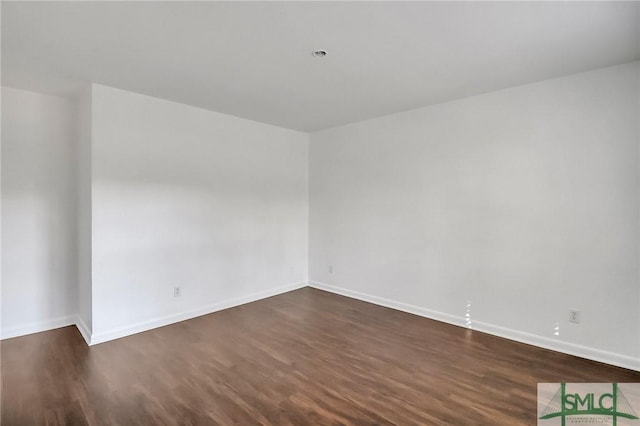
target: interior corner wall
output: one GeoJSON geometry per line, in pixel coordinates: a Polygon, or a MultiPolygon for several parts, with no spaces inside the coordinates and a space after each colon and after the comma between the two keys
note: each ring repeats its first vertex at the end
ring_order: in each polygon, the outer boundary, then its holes
{"type": "Polygon", "coordinates": [[[639,263],[639,86],[637,62],[513,88],[322,131],[310,136],[310,281],[317,287],[533,344],[640,370],[639,263]],[[570,307],[581,311],[581,324],[568,322],[570,307]]]}
{"type": "Polygon", "coordinates": [[[2,339],[73,324],[77,307],[75,221],[74,104],[70,101],[62,98],[6,87],[2,87],[2,176],[1,180],[2,216],[2,339]]]}
{"type": "Polygon", "coordinates": [[[91,210],[92,246],[91,251],[92,343],[108,340],[306,285],[308,248],[308,134],[225,115],[181,104],[94,84],[91,95],[91,210]],[[174,297],[174,287],[180,287],[180,297],[174,297]]]}

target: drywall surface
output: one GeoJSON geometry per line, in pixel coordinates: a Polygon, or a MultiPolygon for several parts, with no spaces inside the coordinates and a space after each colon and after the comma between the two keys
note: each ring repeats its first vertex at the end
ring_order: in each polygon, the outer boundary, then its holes
{"type": "Polygon", "coordinates": [[[78,254],[77,262],[78,302],[78,317],[77,325],[83,336],[89,343],[92,330],[92,308],[91,259],[92,239],[91,216],[91,187],[92,181],[91,168],[92,119],[91,92],[91,86],[88,86],[80,95],[77,101],[76,142],[77,171],[76,175],[77,183],[77,221],[76,225],[78,254]]]}
{"type": "Polygon", "coordinates": [[[75,323],[77,286],[76,281],[75,203],[74,104],[66,99],[10,88],[2,87],[2,306],[2,337],[7,338],[75,323]]]}
{"type": "Polygon", "coordinates": [[[344,126],[312,134],[310,153],[310,280],[319,287],[548,347],[639,369],[639,307],[638,62],[546,81],[344,126]],[[581,310],[581,324],[569,323],[569,308],[581,310]]]}
{"type": "Polygon", "coordinates": [[[189,312],[206,312],[234,301],[247,300],[303,285],[307,282],[308,236],[308,134],[224,115],[185,105],[94,84],[92,90],[92,327],[92,342],[98,342],[184,317],[189,312]],[[174,297],[174,287],[180,287],[180,297],[174,297]]]}

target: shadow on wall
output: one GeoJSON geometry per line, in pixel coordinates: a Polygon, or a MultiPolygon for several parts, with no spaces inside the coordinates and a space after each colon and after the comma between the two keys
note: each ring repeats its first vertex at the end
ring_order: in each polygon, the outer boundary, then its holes
{"type": "Polygon", "coordinates": [[[92,193],[93,213],[93,271],[94,327],[99,332],[105,328],[111,329],[186,310],[267,290],[284,285],[306,281],[306,209],[301,200],[289,195],[274,193],[256,197],[251,191],[211,190],[205,184],[198,187],[124,181],[95,182],[92,193]],[[180,297],[174,297],[174,287],[180,287],[180,297]]]}
{"type": "Polygon", "coordinates": [[[3,304],[2,315],[2,325],[6,329],[27,324],[47,321],[75,314],[76,309],[75,294],[75,232],[73,223],[70,219],[73,215],[73,206],[66,200],[53,194],[38,193],[25,195],[3,191],[2,210],[2,235],[3,257],[2,262],[3,300],[11,303],[3,304]]]}

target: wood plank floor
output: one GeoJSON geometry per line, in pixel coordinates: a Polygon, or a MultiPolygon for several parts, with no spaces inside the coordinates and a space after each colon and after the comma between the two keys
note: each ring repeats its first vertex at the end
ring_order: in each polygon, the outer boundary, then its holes
{"type": "Polygon", "coordinates": [[[1,342],[2,392],[2,425],[255,425],[395,424],[402,425],[536,425],[536,383],[543,382],[640,382],[640,373],[568,356],[308,288],[88,348],[74,326],[1,342]]]}

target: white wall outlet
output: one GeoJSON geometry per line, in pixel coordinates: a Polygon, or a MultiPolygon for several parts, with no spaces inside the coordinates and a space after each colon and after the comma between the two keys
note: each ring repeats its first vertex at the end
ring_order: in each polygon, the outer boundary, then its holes
{"type": "Polygon", "coordinates": [[[328,269],[330,274],[333,274],[333,266],[331,265],[329,265],[328,269]]]}
{"type": "Polygon", "coordinates": [[[580,323],[580,311],[576,309],[570,308],[569,311],[569,322],[576,323],[580,323]]]}
{"type": "Polygon", "coordinates": [[[179,287],[174,287],[174,297],[180,297],[181,295],[181,288],[179,287]]]}

